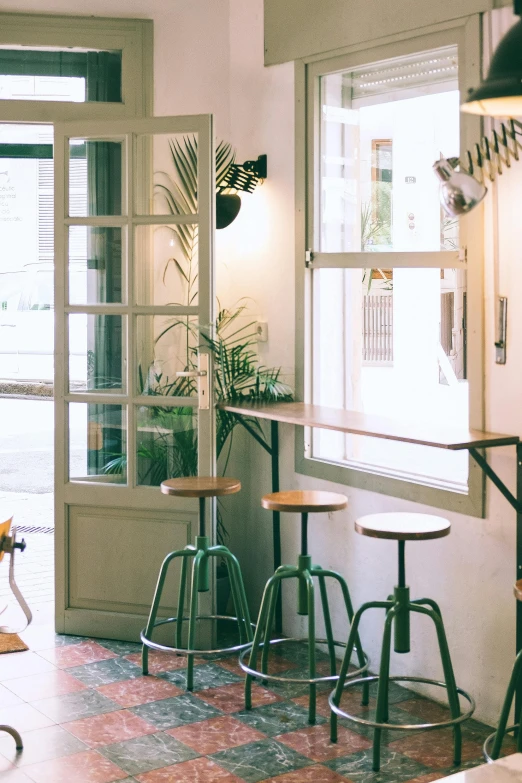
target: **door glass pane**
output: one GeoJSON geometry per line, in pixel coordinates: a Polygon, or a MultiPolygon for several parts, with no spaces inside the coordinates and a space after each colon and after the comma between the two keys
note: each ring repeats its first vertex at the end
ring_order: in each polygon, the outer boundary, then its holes
{"type": "Polygon", "coordinates": [[[199,333],[196,319],[183,316],[137,316],[137,394],[188,397],[196,397],[198,392],[197,377],[178,377],[177,372],[196,371],[198,362],[197,350],[199,341],[199,333]]]}
{"type": "Polygon", "coordinates": [[[69,303],[77,304],[122,303],[122,229],[117,227],[104,227],[70,226],[69,231],[69,303]]]}
{"type": "Polygon", "coordinates": [[[136,201],[135,205],[136,215],[179,215],[196,214],[198,210],[197,192],[198,186],[197,135],[165,134],[137,135],[135,149],[137,178],[135,184],[136,201]],[[141,172],[151,169],[153,173],[149,181],[144,181],[141,172]]]}
{"type": "Polygon", "coordinates": [[[0,99],[21,100],[84,102],[121,102],[121,51],[85,51],[57,50],[53,48],[43,48],[39,49],[24,47],[13,49],[2,47],[0,51],[0,99]]]}
{"type": "Polygon", "coordinates": [[[69,318],[69,386],[71,392],[93,391],[122,393],[125,389],[124,370],[124,333],[125,317],[116,315],[71,314],[69,318]]]}
{"type": "Polygon", "coordinates": [[[103,405],[87,403],[72,403],[68,405],[69,421],[69,479],[92,481],[103,483],[126,483],[127,478],[126,457],[126,407],[118,405],[103,405]]]}
{"type": "Polygon", "coordinates": [[[458,220],[447,220],[440,206],[438,181],[432,171],[432,163],[441,156],[459,156],[459,105],[457,47],[446,48],[385,61],[349,71],[330,74],[321,78],[320,187],[318,193],[320,224],[317,231],[316,244],[324,252],[438,251],[458,248],[458,220]]]}
{"type": "MultiPolygon", "coordinates": [[[[393,270],[369,269],[320,269],[313,272],[314,314],[314,359],[313,400],[315,404],[356,411],[418,424],[438,422],[445,427],[462,426],[468,423],[468,384],[466,380],[466,272],[462,270],[397,268],[393,270]]],[[[442,480],[465,492],[468,466],[467,454],[400,443],[316,430],[313,437],[313,456],[380,472],[429,483],[442,480]]]]}
{"type": "Polygon", "coordinates": [[[135,230],[135,242],[134,255],[136,300],[138,304],[149,305],[169,305],[196,306],[198,302],[198,226],[194,224],[154,226],[156,225],[138,226],[135,230]]]}
{"type": "Polygon", "coordinates": [[[69,216],[76,217],[122,215],[122,158],[124,146],[124,141],[103,140],[87,141],[80,139],[71,139],[69,147],[69,216]]]}
{"type": "Polygon", "coordinates": [[[167,478],[197,475],[198,450],[197,442],[197,409],[189,407],[150,407],[142,406],[137,409],[137,484],[157,486],[167,478]]]}

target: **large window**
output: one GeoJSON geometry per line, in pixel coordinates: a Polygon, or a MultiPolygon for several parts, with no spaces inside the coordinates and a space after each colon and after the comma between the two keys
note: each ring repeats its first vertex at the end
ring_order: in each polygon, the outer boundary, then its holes
{"type": "MultiPolygon", "coordinates": [[[[443,427],[469,426],[469,408],[467,332],[468,271],[464,253],[460,250],[459,221],[447,218],[440,207],[439,188],[431,167],[438,157],[459,157],[461,145],[459,106],[459,47],[455,44],[411,52],[405,55],[346,67],[349,56],[309,67],[308,96],[308,245],[313,251],[308,275],[306,321],[309,335],[305,365],[305,399],[313,403],[408,422],[436,424],[443,427]]],[[[379,476],[466,495],[468,491],[468,454],[315,429],[305,440],[305,462],[329,464],[374,477],[362,485],[378,489],[379,476]]]]}

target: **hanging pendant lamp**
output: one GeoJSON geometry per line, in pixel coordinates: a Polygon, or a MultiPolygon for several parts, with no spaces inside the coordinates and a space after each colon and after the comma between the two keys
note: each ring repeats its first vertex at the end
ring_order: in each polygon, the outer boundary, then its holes
{"type": "MultiPolygon", "coordinates": [[[[470,91],[467,100],[461,107],[462,112],[480,115],[509,118],[522,116],[522,18],[504,36],[494,52],[487,77],[477,89],[470,91]]],[[[522,17],[522,0],[515,0],[514,13],[522,17]]]]}

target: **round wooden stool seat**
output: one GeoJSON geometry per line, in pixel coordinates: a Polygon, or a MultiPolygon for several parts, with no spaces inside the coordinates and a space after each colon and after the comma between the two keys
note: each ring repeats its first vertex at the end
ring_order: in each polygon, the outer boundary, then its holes
{"type": "Polygon", "coordinates": [[[241,484],[239,480],[231,478],[221,477],[186,477],[166,480],[161,483],[161,489],[162,493],[173,496],[182,497],[195,497],[199,498],[220,496],[234,494],[241,490],[241,484]]]}
{"type": "Polygon", "coordinates": [[[451,526],[448,520],[439,516],[416,513],[390,512],[369,515],[359,518],[355,523],[355,529],[359,534],[376,538],[398,540],[426,540],[439,538],[449,535],[451,526]]]}
{"type": "Polygon", "coordinates": [[[303,491],[298,490],[294,491],[285,491],[268,494],[262,497],[262,506],[267,509],[274,511],[306,513],[311,512],[327,512],[340,510],[346,508],[348,501],[345,495],[323,491],[303,491]]]}
{"type": "Polygon", "coordinates": [[[522,601],[522,580],[519,580],[515,583],[514,588],[514,594],[516,598],[518,601],[522,601]]]}

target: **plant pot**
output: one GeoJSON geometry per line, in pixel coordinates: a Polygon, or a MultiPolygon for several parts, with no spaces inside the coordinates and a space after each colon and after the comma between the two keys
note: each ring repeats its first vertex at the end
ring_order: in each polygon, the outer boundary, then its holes
{"type": "Polygon", "coordinates": [[[216,579],[216,611],[218,615],[226,615],[226,612],[231,590],[230,585],[230,580],[228,574],[223,576],[218,576],[216,579]]]}

